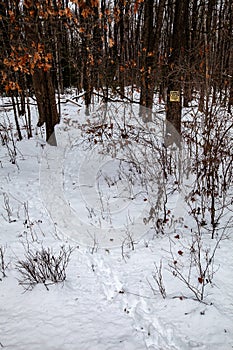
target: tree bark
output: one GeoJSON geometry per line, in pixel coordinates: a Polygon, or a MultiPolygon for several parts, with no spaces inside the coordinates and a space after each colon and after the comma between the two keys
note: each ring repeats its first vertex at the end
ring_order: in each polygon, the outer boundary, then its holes
{"type": "Polygon", "coordinates": [[[181,82],[180,78],[181,59],[182,59],[181,55],[184,51],[185,25],[185,0],[175,0],[175,13],[173,27],[172,38],[171,43],[172,41],[171,53],[168,62],[168,68],[167,101],[166,116],[167,124],[166,139],[165,144],[168,146],[174,142],[179,145],[179,140],[177,140],[177,136],[181,134],[181,82]]]}
{"type": "MultiPolygon", "coordinates": [[[[37,103],[39,115],[38,125],[40,128],[45,122],[46,130],[46,141],[51,145],[57,146],[56,139],[54,129],[56,124],[58,124],[60,120],[58,113],[56,104],[55,89],[50,71],[44,69],[44,67],[39,68],[35,67],[32,73],[32,81],[37,103]]],[[[33,0],[30,7],[24,7],[24,12],[27,19],[25,22],[25,37],[29,48],[34,47],[38,47],[39,44],[45,45],[51,37],[49,29],[50,23],[42,19],[44,23],[42,24],[40,19],[36,5],[33,0]]],[[[33,50],[32,53],[36,53],[33,50]]]]}
{"type": "Polygon", "coordinates": [[[56,105],[55,91],[50,73],[37,69],[34,73],[32,77],[35,94],[37,102],[38,109],[39,115],[38,125],[40,128],[45,122],[46,130],[46,141],[51,145],[56,146],[57,144],[54,129],[55,125],[59,123],[59,118],[56,105]]]}
{"type": "Polygon", "coordinates": [[[141,108],[140,109],[140,113],[144,122],[152,121],[152,112],[154,89],[152,79],[154,68],[154,59],[155,61],[154,52],[154,27],[153,23],[154,15],[154,1],[146,1],[144,5],[144,23],[142,31],[142,42],[143,40],[142,46],[141,83],[140,104],[141,108]]]}

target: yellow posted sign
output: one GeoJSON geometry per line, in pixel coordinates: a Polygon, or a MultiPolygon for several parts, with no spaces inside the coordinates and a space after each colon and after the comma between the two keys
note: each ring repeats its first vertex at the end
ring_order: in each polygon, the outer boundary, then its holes
{"type": "Polygon", "coordinates": [[[170,102],[180,102],[180,95],[179,91],[170,91],[170,102]]]}

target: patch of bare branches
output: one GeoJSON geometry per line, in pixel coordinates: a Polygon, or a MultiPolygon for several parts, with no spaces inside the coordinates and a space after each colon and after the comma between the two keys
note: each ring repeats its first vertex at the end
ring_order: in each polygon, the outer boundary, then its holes
{"type": "Polygon", "coordinates": [[[61,245],[60,250],[56,255],[51,248],[45,248],[43,247],[39,250],[34,251],[28,246],[26,251],[24,259],[20,260],[16,263],[16,268],[20,274],[19,283],[21,285],[27,290],[32,290],[36,284],[44,284],[47,290],[49,285],[65,281],[66,277],[66,269],[68,265],[72,251],[71,247],[66,248],[61,245]]]}

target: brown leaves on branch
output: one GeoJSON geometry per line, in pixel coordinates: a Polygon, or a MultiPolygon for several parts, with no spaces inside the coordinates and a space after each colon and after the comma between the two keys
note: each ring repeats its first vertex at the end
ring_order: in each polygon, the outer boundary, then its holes
{"type": "Polygon", "coordinates": [[[27,54],[28,48],[22,49],[21,47],[15,48],[17,47],[12,47],[12,51],[9,58],[5,58],[3,62],[6,67],[11,68],[16,72],[19,71],[26,74],[34,74],[35,68],[43,69],[44,71],[48,71],[52,66],[52,53],[46,53],[45,50],[41,44],[33,46],[33,52],[27,54]]]}
{"type": "Polygon", "coordinates": [[[15,15],[13,11],[9,10],[8,13],[10,18],[10,22],[13,23],[15,20],[15,15]]]}
{"type": "Polygon", "coordinates": [[[134,14],[136,14],[137,13],[139,8],[139,4],[144,2],[144,0],[136,0],[134,6],[134,14]]]}
{"type": "Polygon", "coordinates": [[[5,86],[5,90],[8,94],[9,91],[18,91],[19,93],[22,92],[22,91],[18,83],[13,81],[9,81],[5,86]]]}
{"type": "Polygon", "coordinates": [[[85,18],[86,18],[93,14],[93,10],[89,7],[85,7],[81,12],[82,17],[85,18]]]}

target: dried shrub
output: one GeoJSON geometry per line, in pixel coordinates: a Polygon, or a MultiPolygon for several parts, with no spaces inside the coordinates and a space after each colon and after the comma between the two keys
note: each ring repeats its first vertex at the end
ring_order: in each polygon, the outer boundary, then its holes
{"type": "Polygon", "coordinates": [[[63,246],[61,246],[60,250],[56,255],[51,248],[46,248],[42,247],[41,250],[32,251],[29,246],[27,248],[24,259],[17,262],[16,267],[21,276],[18,280],[20,285],[21,285],[27,290],[32,290],[36,284],[42,283],[48,290],[48,285],[57,283],[65,281],[66,277],[66,269],[68,265],[71,253],[72,253],[72,249],[70,246],[68,249],[63,246]]]}
{"type": "MultiPolygon", "coordinates": [[[[1,245],[0,248],[0,273],[2,274],[2,278],[6,277],[6,270],[8,266],[5,261],[5,247],[4,249],[1,245]]],[[[1,277],[0,279],[1,281],[1,277]]]]}

